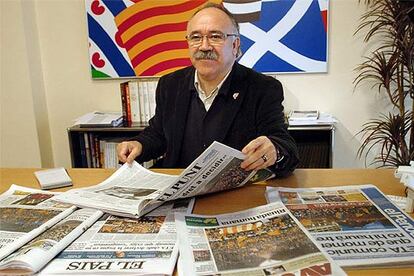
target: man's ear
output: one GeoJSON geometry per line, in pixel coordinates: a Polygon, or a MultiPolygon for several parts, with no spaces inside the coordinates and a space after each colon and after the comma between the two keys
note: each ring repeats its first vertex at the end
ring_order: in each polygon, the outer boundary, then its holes
{"type": "Polygon", "coordinates": [[[236,58],[240,57],[241,55],[240,43],[240,39],[241,38],[237,37],[236,38],[233,42],[233,54],[235,57],[236,58]]]}

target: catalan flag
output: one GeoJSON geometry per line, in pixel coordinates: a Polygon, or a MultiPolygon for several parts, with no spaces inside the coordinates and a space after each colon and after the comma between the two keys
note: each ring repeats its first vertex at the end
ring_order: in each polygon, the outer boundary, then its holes
{"type": "Polygon", "coordinates": [[[115,17],[115,21],[118,28],[118,34],[126,50],[131,61],[132,66],[137,76],[160,76],[174,71],[181,68],[192,65],[188,55],[188,46],[185,38],[187,23],[194,12],[204,5],[208,1],[204,0],[158,1],[160,0],[141,0],[130,6],[124,10],[115,17]]]}

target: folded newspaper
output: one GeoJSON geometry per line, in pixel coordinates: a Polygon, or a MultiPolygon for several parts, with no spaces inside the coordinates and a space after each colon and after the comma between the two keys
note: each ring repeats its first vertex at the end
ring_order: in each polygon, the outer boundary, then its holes
{"type": "Polygon", "coordinates": [[[77,210],[74,206],[58,202],[54,200],[56,193],[49,192],[12,185],[9,190],[0,196],[0,274],[32,274],[38,271],[62,250],[80,235],[80,234],[103,214],[101,211],[91,209],[77,210]]]}
{"type": "Polygon", "coordinates": [[[155,210],[139,218],[126,218],[106,214],[53,260],[41,271],[38,275],[62,275],[66,274],[75,275],[123,275],[127,274],[140,275],[172,275],[178,255],[178,243],[174,217],[174,212],[191,212],[195,200],[184,199],[164,204],[155,210]]]}
{"type": "MultiPolygon", "coordinates": [[[[78,189],[73,189],[59,195],[57,199],[63,202],[70,203],[82,207],[96,208],[115,215],[130,217],[138,217],[149,212],[167,201],[236,188],[244,185],[257,173],[253,171],[246,171],[239,167],[244,158],[244,154],[237,150],[217,142],[213,142],[210,146],[178,176],[156,173],[146,169],[135,162],[131,165],[125,164],[106,180],[94,186],[78,189]]],[[[264,177],[259,177],[261,181],[264,177]]]]}
{"type": "Polygon", "coordinates": [[[64,204],[54,201],[56,193],[38,190],[12,185],[7,192],[0,195],[0,232],[1,236],[0,243],[0,261],[17,249],[24,245],[37,236],[73,212],[77,208],[71,205],[64,204]]]}
{"type": "Polygon", "coordinates": [[[390,201],[379,189],[372,185],[330,187],[328,188],[294,188],[268,187],[266,192],[267,202],[282,202],[312,235],[318,243],[340,266],[353,268],[397,266],[414,266],[414,221],[404,212],[390,201]]]}
{"type": "Polygon", "coordinates": [[[180,275],[230,275],[234,276],[255,275],[346,275],[344,271],[325,253],[305,229],[282,203],[274,203],[235,213],[211,216],[176,214],[176,221],[179,240],[180,253],[179,268],[180,275]]]}

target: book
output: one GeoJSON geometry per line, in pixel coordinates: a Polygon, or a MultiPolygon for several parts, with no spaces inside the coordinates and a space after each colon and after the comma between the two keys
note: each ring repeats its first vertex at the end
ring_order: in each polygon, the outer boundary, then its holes
{"type": "Polygon", "coordinates": [[[117,137],[115,138],[102,138],[102,145],[104,148],[103,152],[104,164],[104,168],[118,168],[121,166],[118,162],[118,158],[116,148],[119,143],[128,139],[128,137],[117,137]]]}
{"type": "Polygon", "coordinates": [[[131,81],[129,82],[128,82],[130,98],[131,120],[132,123],[141,123],[139,107],[138,81],[131,81]]]}
{"type": "Polygon", "coordinates": [[[120,83],[121,104],[122,110],[123,124],[124,126],[128,126],[127,108],[126,93],[126,85],[129,83],[127,82],[124,82],[120,83]]]}
{"type": "Polygon", "coordinates": [[[78,136],[79,143],[80,159],[80,164],[82,168],[87,168],[88,166],[87,162],[86,149],[84,138],[84,134],[83,133],[79,133],[78,136]]]}
{"type": "Polygon", "coordinates": [[[180,258],[178,264],[181,275],[301,275],[347,275],[344,271],[327,255],[316,241],[283,204],[279,203],[272,203],[239,212],[215,215],[176,214],[177,231],[179,236],[180,258]]]}
{"type": "Polygon", "coordinates": [[[145,109],[144,97],[145,89],[145,84],[143,81],[139,81],[138,84],[139,105],[140,117],[141,123],[146,124],[147,124],[146,120],[145,109]]]}
{"type": "Polygon", "coordinates": [[[149,85],[148,81],[143,81],[143,97],[142,99],[144,103],[143,105],[144,107],[144,123],[147,124],[148,124],[150,117],[150,111],[149,94],[149,85]]]}
{"type": "Polygon", "coordinates": [[[130,94],[129,82],[127,82],[125,86],[126,104],[127,126],[130,126],[132,123],[131,111],[130,94]]]}
{"type": "Polygon", "coordinates": [[[116,127],[122,125],[123,120],[123,116],[121,113],[117,112],[103,112],[95,111],[86,114],[74,120],[74,125],[78,125],[80,127],[116,127]]]}
{"type": "Polygon", "coordinates": [[[156,90],[158,82],[158,80],[153,80],[149,82],[149,110],[150,116],[148,117],[152,118],[155,114],[156,106],[156,90]]]}
{"type": "MultiPolygon", "coordinates": [[[[87,168],[92,168],[92,157],[90,145],[89,140],[89,136],[87,132],[85,132],[83,133],[83,137],[85,148],[85,154],[86,156],[87,168]]],[[[82,139],[81,137],[80,139],[82,139]]]]}
{"type": "Polygon", "coordinates": [[[91,156],[91,167],[93,168],[97,168],[96,163],[96,156],[95,149],[94,138],[94,134],[92,133],[88,133],[89,144],[90,148],[91,156]]]}
{"type": "Polygon", "coordinates": [[[34,172],[35,176],[37,179],[41,187],[41,189],[49,189],[65,187],[70,186],[72,185],[72,181],[64,167],[58,167],[60,168],[55,168],[38,171],[34,172]]]}
{"type": "Polygon", "coordinates": [[[292,110],[289,114],[289,120],[314,120],[318,119],[319,115],[319,111],[317,110],[292,110]]]}
{"type": "Polygon", "coordinates": [[[78,189],[73,189],[58,195],[58,200],[81,207],[96,208],[115,215],[130,217],[139,217],[158,207],[164,202],[209,193],[236,188],[244,185],[257,173],[253,171],[246,171],[239,167],[245,156],[242,152],[215,141],[178,176],[156,173],[148,170],[135,162],[131,165],[125,164],[106,180],[94,186],[78,189]]]}
{"type": "Polygon", "coordinates": [[[414,220],[396,205],[374,185],[349,185],[345,186],[312,188],[295,188],[267,187],[266,196],[268,202],[282,202],[311,234],[328,255],[342,267],[351,268],[358,268],[404,266],[414,266],[414,220]]]}

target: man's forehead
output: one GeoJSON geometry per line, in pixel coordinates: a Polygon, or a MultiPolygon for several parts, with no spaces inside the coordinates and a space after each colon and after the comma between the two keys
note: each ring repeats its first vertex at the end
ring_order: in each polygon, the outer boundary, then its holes
{"type": "Polygon", "coordinates": [[[188,23],[187,30],[191,32],[196,31],[201,31],[197,29],[201,27],[208,28],[209,31],[221,31],[226,28],[230,28],[233,27],[230,19],[226,13],[219,9],[210,7],[200,11],[191,18],[188,23]]]}

